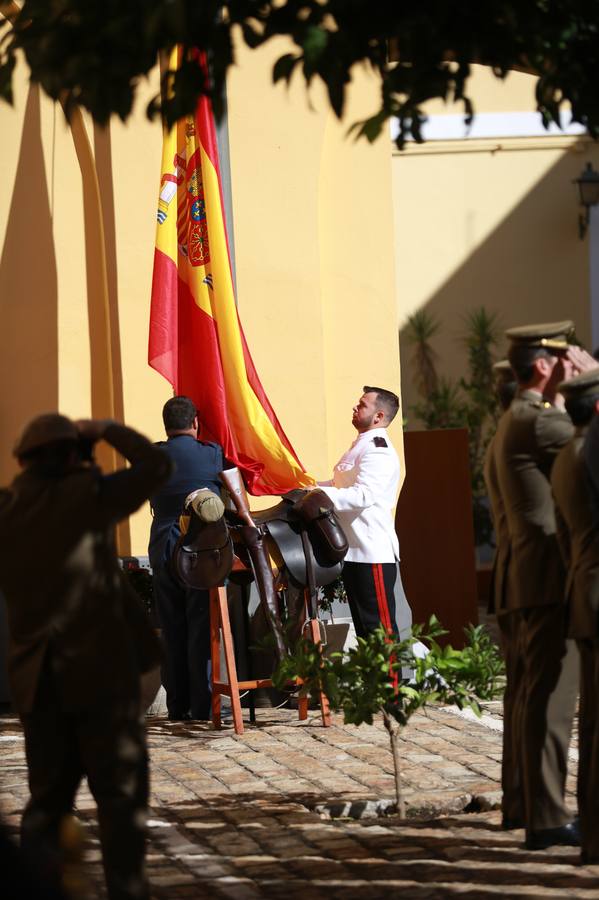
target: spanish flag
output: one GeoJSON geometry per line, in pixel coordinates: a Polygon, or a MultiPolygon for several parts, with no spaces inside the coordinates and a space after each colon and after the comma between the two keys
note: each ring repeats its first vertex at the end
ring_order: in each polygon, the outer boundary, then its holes
{"type": "MultiPolygon", "coordinates": [[[[300,485],[312,484],[288,440],[261,385],[244,336],[235,303],[221,185],[215,125],[210,99],[201,97],[195,114],[177,122],[164,136],[150,320],[149,364],[170,382],[176,394],[188,395],[196,404],[202,424],[202,438],[220,443],[227,458],[243,472],[248,491],[254,495],[284,493],[300,485]]],[[[170,62],[170,70],[178,68],[177,49],[170,62]]],[[[205,69],[205,56],[198,54],[198,65],[205,69]]]]}

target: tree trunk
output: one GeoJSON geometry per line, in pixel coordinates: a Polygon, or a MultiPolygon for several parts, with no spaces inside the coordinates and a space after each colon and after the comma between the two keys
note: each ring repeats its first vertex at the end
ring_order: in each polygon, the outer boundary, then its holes
{"type": "Polygon", "coordinates": [[[394,771],[396,798],[396,805],[398,814],[401,819],[405,818],[405,803],[403,797],[401,785],[400,770],[401,766],[400,759],[400,743],[401,727],[397,721],[384,710],[383,711],[384,724],[389,735],[394,766],[394,771]]]}

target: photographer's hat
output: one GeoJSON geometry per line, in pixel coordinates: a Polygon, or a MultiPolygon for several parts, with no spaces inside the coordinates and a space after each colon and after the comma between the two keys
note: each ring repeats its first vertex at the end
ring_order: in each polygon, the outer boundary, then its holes
{"type": "Polygon", "coordinates": [[[77,441],[79,437],[79,433],[74,423],[67,417],[57,413],[47,413],[39,416],[30,421],[22,433],[14,448],[13,453],[14,457],[21,457],[43,446],[68,440],[77,441]]]}

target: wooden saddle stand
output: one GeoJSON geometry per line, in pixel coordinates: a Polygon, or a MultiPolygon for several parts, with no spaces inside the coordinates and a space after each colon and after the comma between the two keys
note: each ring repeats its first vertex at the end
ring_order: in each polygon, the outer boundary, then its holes
{"type": "MultiPolygon", "coordinates": [[[[244,728],[240,698],[242,692],[273,687],[271,678],[258,678],[239,681],[238,677],[228,606],[226,589],[223,585],[210,589],[210,614],[212,677],[212,721],[215,729],[221,729],[221,699],[223,695],[230,698],[233,723],[235,733],[240,735],[244,733],[244,728]],[[221,634],[222,636],[222,648],[226,671],[227,681],[221,681],[221,634]]],[[[321,693],[319,699],[323,727],[331,726],[331,719],[328,701],[325,695],[321,693]]],[[[321,644],[319,624],[317,620],[311,619],[308,624],[310,637],[316,645],[321,644]]],[[[298,718],[306,721],[308,713],[308,698],[300,696],[298,700],[298,718]]],[[[253,705],[250,710],[250,721],[255,721],[253,705]]],[[[299,687],[302,681],[297,678],[293,684],[299,687]]]]}
{"type": "MultiPolygon", "coordinates": [[[[234,503],[235,511],[225,511],[221,499],[206,489],[195,491],[187,498],[181,521],[181,535],[173,555],[174,570],[183,583],[190,587],[210,590],[210,630],[212,673],[212,718],[215,728],[221,728],[221,697],[230,697],[235,733],[243,734],[240,693],[273,686],[270,678],[238,679],[225,582],[229,576],[235,581],[241,572],[241,583],[247,585],[248,579],[255,581],[262,608],[273,636],[276,656],[280,661],[287,653],[279,611],[280,590],[286,589],[288,598],[294,594],[296,636],[302,633],[317,646],[322,644],[318,614],[318,587],[331,583],[340,573],[348,545],[329,498],[320,490],[290,492],[276,507],[250,514],[248,497],[238,469],[228,469],[220,475],[234,503]],[[221,640],[227,679],[221,680],[221,640]],[[306,624],[301,628],[300,617],[306,624]]],[[[323,726],[331,725],[328,699],[321,693],[320,704],[323,726]]],[[[307,719],[308,697],[298,696],[299,719],[307,719]]],[[[255,721],[254,703],[250,700],[250,721],[255,721]]],[[[302,682],[298,679],[288,685],[299,688],[302,682]]],[[[244,602],[247,635],[247,608],[244,602]]]]}

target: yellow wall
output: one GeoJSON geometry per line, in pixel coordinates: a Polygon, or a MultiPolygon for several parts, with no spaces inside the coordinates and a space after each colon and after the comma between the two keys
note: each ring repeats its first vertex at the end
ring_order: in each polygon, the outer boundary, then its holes
{"type": "MultiPolygon", "coordinates": [[[[398,390],[397,308],[394,279],[390,149],[384,137],[375,147],[349,140],[315,90],[309,105],[299,84],[289,91],[271,86],[272,56],[286,49],[285,45],[242,56],[230,80],[229,99],[234,228],[240,313],[259,374],[283,425],[306,467],[322,478],[353,438],[350,409],[366,381],[398,390]]],[[[0,484],[15,473],[10,448],[23,423],[40,411],[57,408],[74,417],[105,414],[105,363],[101,351],[102,316],[98,296],[99,263],[88,193],[85,207],[78,156],[60,109],[29,88],[23,67],[17,73],[15,108],[0,106],[1,147],[0,233],[3,237],[0,265],[0,374],[0,484]]],[[[171,388],[146,365],[148,317],[161,145],[160,127],[145,120],[144,105],[157,89],[156,75],[142,86],[137,112],[126,127],[115,121],[107,133],[85,121],[94,148],[106,241],[116,414],[154,439],[161,438],[160,410],[171,388]]],[[[145,554],[149,521],[147,509],[134,516],[122,550],[145,554]]],[[[357,75],[348,122],[374,106],[376,85],[357,75]]],[[[402,441],[399,421],[392,430],[397,446],[402,441]]]]}
{"type": "MultiPolygon", "coordinates": [[[[468,310],[482,306],[498,315],[502,330],[513,325],[573,318],[581,341],[590,344],[589,246],[578,239],[578,193],[571,180],[579,176],[588,159],[599,169],[599,148],[584,138],[552,136],[435,141],[393,155],[393,193],[396,239],[396,278],[403,358],[402,381],[405,411],[411,427],[418,424],[409,408],[418,399],[412,380],[411,348],[404,335],[407,315],[424,308],[442,322],[442,331],[431,341],[439,355],[438,372],[454,377],[464,374],[464,350],[459,341],[464,332],[463,316],[468,310]]],[[[517,112],[534,110],[533,78],[512,72],[505,83],[495,80],[488,71],[478,69],[472,88],[477,112],[517,112]]],[[[456,114],[461,108],[434,105],[430,114],[456,114]]],[[[503,354],[506,342],[502,341],[496,352],[503,354]]]]}
{"type": "MultiPolygon", "coordinates": [[[[71,132],[60,109],[28,84],[23,66],[17,73],[15,107],[0,106],[0,120],[5,138],[0,153],[0,164],[4,177],[0,186],[0,233],[4,236],[0,267],[0,425],[3,437],[0,447],[0,482],[5,483],[16,470],[10,451],[16,435],[28,419],[42,411],[56,408],[73,417],[102,416],[110,414],[106,404],[106,363],[102,350],[103,311],[99,295],[100,260],[97,251],[97,223],[90,208],[89,191],[84,192],[79,158],[71,132]]],[[[170,394],[169,387],[146,365],[148,312],[161,141],[160,127],[145,122],[142,105],[130,128],[114,123],[110,133],[96,129],[86,116],[85,127],[94,151],[102,201],[111,309],[113,369],[115,385],[115,414],[157,440],[160,436],[160,407],[170,394]]],[[[146,509],[132,520],[132,539],[124,532],[123,552],[144,553],[149,518],[146,509]]],[[[155,83],[141,88],[146,101],[157,88],[155,83]]]]}
{"type": "MultiPolygon", "coordinates": [[[[229,118],[238,297],[240,313],[261,378],[286,431],[307,469],[323,479],[353,438],[350,410],[366,382],[399,391],[399,366],[393,252],[393,222],[390,148],[385,136],[373,146],[346,138],[348,123],[366,115],[376,105],[376,83],[361,75],[355,78],[345,124],[339,124],[316,89],[310,93],[310,106],[299,80],[288,90],[282,85],[270,87],[272,62],[287,49],[283,41],[262,51],[241,53],[229,83],[229,118]]],[[[399,418],[391,433],[396,444],[402,444],[399,418]]]]}

